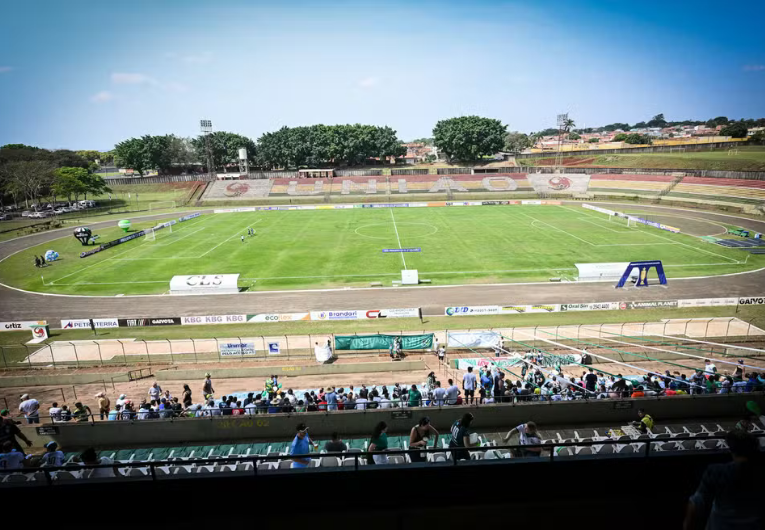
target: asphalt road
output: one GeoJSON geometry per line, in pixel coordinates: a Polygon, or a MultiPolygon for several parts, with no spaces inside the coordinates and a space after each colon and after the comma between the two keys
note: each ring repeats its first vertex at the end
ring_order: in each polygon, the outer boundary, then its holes
{"type": "MultiPolygon", "coordinates": [[[[661,300],[737,296],[756,296],[765,293],[765,270],[750,273],[704,279],[670,279],[668,287],[635,288],[616,290],[611,283],[563,284],[522,284],[446,286],[391,287],[358,289],[252,292],[228,295],[92,297],[49,295],[20,291],[0,286],[0,321],[25,320],[46,320],[55,328],[62,318],[157,317],[228,314],[298,312],[325,310],[420,307],[426,315],[443,314],[446,306],[605,302],[618,301],[661,300]]],[[[727,216],[719,213],[681,210],[638,204],[611,204],[619,209],[653,211],[658,216],[686,216],[706,219],[720,223],[734,224],[765,233],[765,222],[727,216]]],[[[0,260],[17,251],[69,234],[74,227],[69,227],[0,243],[0,260]]],[[[88,223],[89,227],[100,228],[113,225],[114,220],[102,223],[88,223]]],[[[145,220],[166,218],[167,214],[142,217],[145,220]]]]}

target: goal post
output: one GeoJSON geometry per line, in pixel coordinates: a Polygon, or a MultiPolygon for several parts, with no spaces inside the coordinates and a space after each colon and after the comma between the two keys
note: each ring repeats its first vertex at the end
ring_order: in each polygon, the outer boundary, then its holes
{"type": "Polygon", "coordinates": [[[150,228],[145,230],[145,241],[154,241],[156,240],[156,236],[154,228],[150,228]]]}
{"type": "Polygon", "coordinates": [[[149,204],[149,211],[157,210],[166,209],[171,209],[176,207],[175,201],[161,201],[157,202],[153,202],[149,204]]]}

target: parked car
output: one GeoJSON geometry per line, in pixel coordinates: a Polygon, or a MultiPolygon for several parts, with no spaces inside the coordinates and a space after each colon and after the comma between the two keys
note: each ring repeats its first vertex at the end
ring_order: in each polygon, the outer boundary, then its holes
{"type": "Polygon", "coordinates": [[[0,214],[0,221],[7,220],[11,220],[12,218],[12,216],[11,215],[6,213],[7,214],[0,214]]]}
{"type": "Polygon", "coordinates": [[[33,212],[27,217],[32,218],[41,218],[39,219],[45,218],[49,216],[49,213],[46,211],[42,211],[38,212],[33,212]]]}
{"type": "Polygon", "coordinates": [[[30,211],[22,211],[21,216],[24,217],[28,217],[34,212],[30,211]]]}

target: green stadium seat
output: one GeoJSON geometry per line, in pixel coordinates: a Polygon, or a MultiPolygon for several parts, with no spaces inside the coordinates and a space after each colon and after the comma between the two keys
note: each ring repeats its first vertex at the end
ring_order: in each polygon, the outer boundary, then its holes
{"type": "Polygon", "coordinates": [[[148,460],[151,455],[151,449],[142,448],[134,450],[132,457],[132,461],[137,462],[144,462],[148,460]]]}
{"type": "Polygon", "coordinates": [[[232,456],[233,455],[245,456],[248,455],[248,451],[251,447],[252,444],[238,444],[234,446],[233,445],[233,450],[231,452],[232,456]]]}
{"type": "Polygon", "coordinates": [[[262,455],[266,453],[270,444],[266,443],[251,443],[250,446],[250,455],[262,455]]]}
{"type": "Polygon", "coordinates": [[[363,451],[367,448],[367,439],[361,438],[357,438],[355,439],[345,440],[345,441],[349,448],[359,449],[363,451]]]}
{"type": "Polygon", "coordinates": [[[151,460],[158,461],[167,460],[173,448],[165,447],[155,448],[151,450],[151,460]]]}
{"type": "MultiPolygon", "coordinates": [[[[73,458],[78,457],[82,453],[76,452],[66,452],[64,456],[64,463],[67,463],[73,460],[73,458]]],[[[106,456],[110,457],[111,455],[114,451],[101,451],[100,453],[99,451],[99,456],[106,456]]]]}
{"type": "Polygon", "coordinates": [[[114,457],[115,460],[120,461],[129,461],[133,454],[135,450],[133,449],[122,449],[124,450],[119,450],[114,457]]]}
{"type": "Polygon", "coordinates": [[[235,446],[228,444],[222,444],[224,445],[215,446],[209,456],[214,457],[228,457],[231,452],[235,446]]]}

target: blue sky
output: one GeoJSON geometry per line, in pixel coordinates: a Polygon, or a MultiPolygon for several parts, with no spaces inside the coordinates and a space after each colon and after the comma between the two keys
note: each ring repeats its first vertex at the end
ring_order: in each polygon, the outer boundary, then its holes
{"type": "Polygon", "coordinates": [[[663,112],[668,119],[704,119],[724,114],[730,118],[765,117],[765,75],[764,2],[661,1],[493,2],[388,2],[133,0],[55,1],[5,0],[0,9],[0,143],[25,143],[49,148],[108,149],[125,138],[147,134],[197,135],[199,118],[212,119],[214,127],[254,137],[285,125],[364,123],[392,126],[403,140],[430,135],[437,120],[470,113],[501,119],[510,129],[528,132],[554,125],[556,113],[569,111],[579,126],[596,126],[616,121],[633,123],[663,112]]]}

